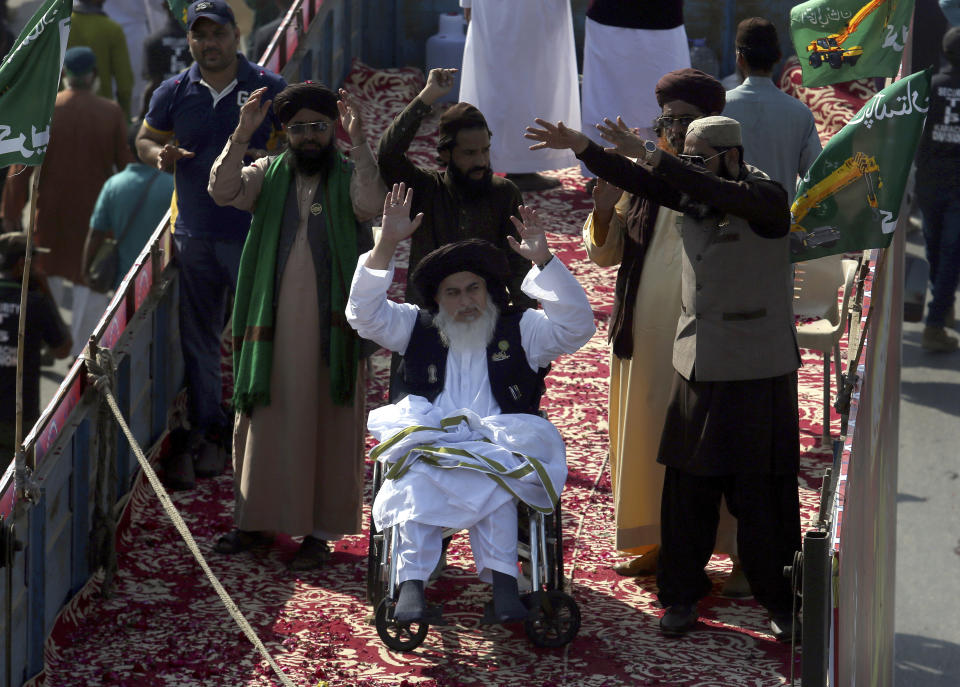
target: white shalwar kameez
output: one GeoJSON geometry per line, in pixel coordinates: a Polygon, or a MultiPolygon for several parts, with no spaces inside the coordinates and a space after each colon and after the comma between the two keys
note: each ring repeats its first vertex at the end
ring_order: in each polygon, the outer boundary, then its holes
{"type": "MultiPolygon", "coordinates": [[[[382,443],[372,453],[384,464],[386,477],[373,503],[373,516],[378,529],[399,525],[398,567],[399,581],[428,578],[440,558],[443,527],[468,528],[479,578],[490,583],[493,570],[517,577],[517,498],[537,509],[551,512],[566,480],[565,446],[557,429],[545,419],[531,414],[502,414],[489,386],[485,342],[474,349],[448,352],[443,390],[432,403],[421,396],[408,396],[396,403],[369,412],[368,431],[382,443]]],[[[542,271],[534,266],[523,282],[523,292],[542,301],[543,310],[528,309],[520,320],[521,344],[532,370],[545,366],[562,354],[575,352],[590,339],[595,330],[591,307],[581,286],[556,257],[542,271]]],[[[346,310],[347,319],[360,335],[396,352],[404,353],[418,316],[417,306],[389,301],[385,295],[393,277],[393,269],[375,270],[364,267],[367,255],[360,256],[346,310]]]]}
{"type": "Polygon", "coordinates": [[[459,100],[473,104],[484,114],[491,132],[491,165],[494,171],[509,173],[531,173],[574,166],[578,162],[570,150],[547,149],[530,151],[531,140],[524,138],[525,130],[538,116],[554,123],[561,119],[570,129],[579,129],[581,120],[576,58],[570,0],[460,0],[461,7],[471,9],[463,59],[459,100]]]}
{"type": "MultiPolygon", "coordinates": [[[[653,120],[662,113],[655,94],[655,85],[667,72],[691,67],[686,31],[683,25],[664,30],[638,29],[604,25],[586,17],[585,24],[582,100],[583,133],[602,146],[607,146],[596,127],[605,117],[615,121],[619,115],[628,126],[640,129],[644,138],[657,138],[653,131],[653,120]]],[[[587,177],[595,176],[581,163],[582,174],[587,177]]]]}

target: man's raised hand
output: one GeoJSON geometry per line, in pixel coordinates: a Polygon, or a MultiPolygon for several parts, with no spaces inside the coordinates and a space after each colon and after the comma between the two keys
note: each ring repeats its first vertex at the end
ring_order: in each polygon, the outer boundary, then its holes
{"type": "Polygon", "coordinates": [[[341,124],[343,128],[350,138],[353,146],[362,145],[366,140],[363,128],[363,122],[356,103],[347,91],[341,88],[339,92],[340,99],[337,103],[341,124]]]}
{"type": "Polygon", "coordinates": [[[526,127],[525,138],[538,142],[528,147],[531,151],[545,148],[564,149],[570,148],[576,155],[584,151],[590,142],[588,138],[580,132],[569,128],[561,121],[554,125],[544,119],[536,118],[535,122],[540,128],[530,126],[526,127]]]}
{"type": "Polygon", "coordinates": [[[431,105],[451,91],[455,83],[455,76],[458,70],[454,68],[435,68],[430,70],[426,83],[419,96],[422,101],[427,105],[431,105]]]}
{"type": "Polygon", "coordinates": [[[419,226],[423,217],[423,213],[419,213],[411,220],[410,215],[412,203],[413,188],[407,189],[404,183],[393,184],[392,189],[386,195],[383,211],[383,219],[381,231],[381,240],[390,242],[395,244],[410,237],[419,226]]]}
{"type": "Polygon", "coordinates": [[[383,210],[382,226],[373,249],[369,254],[364,264],[369,269],[384,270],[388,269],[399,242],[411,236],[419,226],[423,217],[423,213],[419,213],[411,221],[410,217],[413,189],[407,189],[404,183],[394,184],[391,190],[386,194],[383,210]]]}
{"type": "Polygon", "coordinates": [[[266,86],[253,91],[240,109],[239,120],[233,135],[233,142],[240,144],[248,143],[251,139],[268,113],[272,100],[263,100],[267,90],[266,86]]]}
{"type": "Polygon", "coordinates": [[[521,219],[513,216],[510,218],[522,240],[520,243],[512,236],[507,237],[508,243],[513,250],[540,267],[552,257],[543,227],[543,223],[538,214],[534,209],[522,205],[517,208],[521,219]]]}
{"type": "Polygon", "coordinates": [[[624,123],[619,115],[615,123],[608,118],[604,118],[604,123],[595,125],[602,138],[613,144],[615,152],[626,156],[635,158],[641,156],[644,152],[644,139],[624,123]]]}

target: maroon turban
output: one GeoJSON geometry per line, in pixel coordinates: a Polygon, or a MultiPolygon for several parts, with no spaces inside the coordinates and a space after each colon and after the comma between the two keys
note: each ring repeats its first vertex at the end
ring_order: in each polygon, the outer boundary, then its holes
{"type": "Polygon", "coordinates": [[[655,92],[658,104],[662,107],[666,103],[678,100],[692,104],[706,114],[722,112],[725,105],[725,90],[723,86],[718,80],[699,70],[691,68],[686,68],[667,73],[658,82],[655,88],[655,92]]]}

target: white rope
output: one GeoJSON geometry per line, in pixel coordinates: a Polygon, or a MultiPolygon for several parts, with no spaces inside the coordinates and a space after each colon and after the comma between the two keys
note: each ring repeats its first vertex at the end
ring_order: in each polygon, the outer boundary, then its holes
{"type": "MultiPolygon", "coordinates": [[[[105,398],[117,422],[127,439],[143,471],[158,497],[162,506],[205,574],[230,615],[250,641],[267,662],[284,687],[295,687],[269,653],[264,645],[208,565],[186,524],[182,518],[130,430],[121,413],[105,376],[97,375],[93,385],[105,398]]],[[[99,367],[88,357],[84,356],[88,369],[95,370],[99,367]]]]}

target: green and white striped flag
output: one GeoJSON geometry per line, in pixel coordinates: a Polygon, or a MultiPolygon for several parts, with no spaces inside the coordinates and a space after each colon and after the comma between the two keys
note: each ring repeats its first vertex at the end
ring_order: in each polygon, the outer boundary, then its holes
{"type": "Polygon", "coordinates": [[[72,0],[46,0],[23,29],[0,67],[0,168],[15,164],[38,165],[42,163],[49,139],[49,131],[69,32],[72,0]]]}

